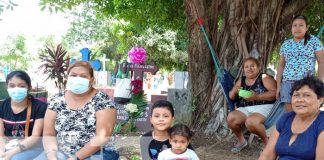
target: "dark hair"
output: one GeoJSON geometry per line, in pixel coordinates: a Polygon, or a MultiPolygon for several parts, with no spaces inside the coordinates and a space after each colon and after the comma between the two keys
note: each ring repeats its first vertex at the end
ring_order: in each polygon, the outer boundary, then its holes
{"type": "MultiPolygon", "coordinates": [[[[297,15],[293,18],[293,22],[292,20],[293,23],[296,19],[300,19],[305,21],[307,27],[308,25],[308,20],[306,16],[302,15],[297,15]]],[[[309,34],[308,35],[308,31],[307,30],[304,36],[304,44],[305,46],[310,38],[311,38],[309,34]]]]}
{"type": "Polygon", "coordinates": [[[92,78],[93,77],[94,77],[93,69],[90,63],[86,61],[76,61],[74,64],[70,65],[67,71],[68,75],[69,74],[72,68],[77,67],[82,67],[86,68],[89,72],[92,78]]]}
{"type": "Polygon", "coordinates": [[[251,61],[255,62],[258,67],[260,67],[260,64],[259,60],[253,57],[247,57],[249,58],[245,58],[243,61],[243,67],[246,62],[251,60],[251,61]]]}
{"type": "Polygon", "coordinates": [[[171,138],[176,135],[179,135],[185,137],[189,140],[190,140],[194,133],[189,129],[189,127],[183,124],[178,124],[174,125],[171,129],[170,127],[169,132],[171,138]]]}
{"type": "Polygon", "coordinates": [[[7,75],[6,80],[7,86],[9,82],[9,79],[10,81],[13,77],[17,77],[21,79],[26,82],[26,85],[27,83],[29,90],[31,87],[31,80],[29,76],[25,71],[20,70],[16,70],[11,72],[7,75]]]}
{"type": "Polygon", "coordinates": [[[305,86],[308,86],[311,90],[315,91],[314,92],[317,96],[317,98],[321,98],[324,97],[324,83],[320,80],[314,76],[312,75],[308,75],[302,79],[295,82],[292,87],[291,94],[292,95],[294,91],[296,91],[300,89],[305,86]]]}
{"type": "Polygon", "coordinates": [[[160,100],[156,101],[153,105],[151,109],[151,117],[153,113],[153,110],[156,108],[165,108],[171,112],[173,118],[174,116],[174,110],[173,106],[169,101],[163,100],[160,100]]]}

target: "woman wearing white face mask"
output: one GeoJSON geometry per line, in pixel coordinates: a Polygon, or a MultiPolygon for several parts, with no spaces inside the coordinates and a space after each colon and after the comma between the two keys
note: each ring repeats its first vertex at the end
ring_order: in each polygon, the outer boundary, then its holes
{"type": "Polygon", "coordinates": [[[22,71],[13,71],[7,76],[6,80],[8,91],[10,98],[7,99],[0,104],[0,156],[4,159],[18,160],[23,159],[30,159],[34,158],[43,151],[43,148],[39,138],[42,134],[43,124],[43,120],[45,113],[47,105],[29,95],[28,92],[31,88],[31,82],[30,78],[26,72],[22,71]]]}
{"type": "Polygon", "coordinates": [[[113,129],[116,122],[116,110],[114,105],[110,98],[104,93],[93,88],[92,84],[94,80],[93,71],[90,64],[84,61],[78,61],[69,67],[68,72],[68,77],[65,94],[55,96],[49,101],[49,105],[45,116],[44,125],[44,140],[43,138],[45,152],[36,158],[38,160],[48,159],[52,160],[61,159],[68,160],[96,158],[113,160],[118,159],[119,155],[116,151],[112,134],[113,129]]]}

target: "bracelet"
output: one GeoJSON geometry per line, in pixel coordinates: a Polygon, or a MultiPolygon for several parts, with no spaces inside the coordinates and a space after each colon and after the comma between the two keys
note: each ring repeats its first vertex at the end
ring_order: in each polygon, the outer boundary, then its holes
{"type": "Polygon", "coordinates": [[[27,148],[25,146],[20,143],[18,143],[18,148],[19,146],[20,151],[23,151],[27,148]]]}

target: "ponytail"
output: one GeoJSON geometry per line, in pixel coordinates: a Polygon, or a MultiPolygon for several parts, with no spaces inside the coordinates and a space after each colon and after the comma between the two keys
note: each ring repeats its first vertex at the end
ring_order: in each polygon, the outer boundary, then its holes
{"type": "Polygon", "coordinates": [[[309,41],[311,37],[308,33],[308,31],[306,31],[304,38],[304,46],[306,46],[308,41],[309,41]]]}

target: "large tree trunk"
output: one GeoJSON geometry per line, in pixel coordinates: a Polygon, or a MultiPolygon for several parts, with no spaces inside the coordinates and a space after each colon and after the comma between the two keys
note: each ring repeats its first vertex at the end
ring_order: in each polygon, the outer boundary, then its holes
{"type": "Polygon", "coordinates": [[[290,25],[292,16],[300,13],[306,6],[310,4],[309,1],[301,0],[289,1],[291,0],[274,0],[270,1],[258,0],[184,0],[187,18],[187,31],[190,42],[188,47],[189,59],[189,76],[190,90],[193,98],[192,103],[195,109],[193,113],[191,125],[196,129],[203,130],[207,134],[211,134],[221,137],[227,136],[229,132],[226,121],[227,113],[227,106],[219,83],[215,75],[215,69],[209,49],[198,24],[196,22],[198,17],[202,17],[204,21],[204,26],[209,36],[209,38],[221,62],[225,69],[230,70],[234,77],[239,78],[242,74],[241,65],[244,58],[251,56],[257,57],[261,61],[262,71],[265,71],[271,53],[277,45],[281,42],[286,31],[290,31],[290,25]]]}

